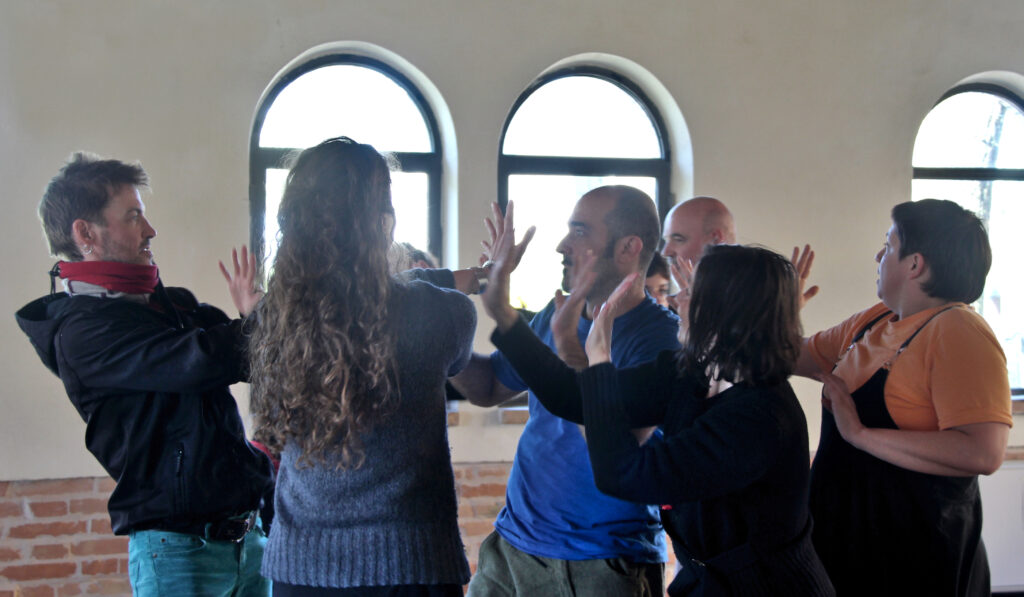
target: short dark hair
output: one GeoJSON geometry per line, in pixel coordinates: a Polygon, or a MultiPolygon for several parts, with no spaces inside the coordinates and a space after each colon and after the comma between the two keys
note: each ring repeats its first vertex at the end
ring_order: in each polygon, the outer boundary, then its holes
{"type": "Polygon", "coordinates": [[[680,365],[686,370],[705,380],[713,371],[717,379],[763,386],[781,383],[793,372],[802,344],[798,300],[798,281],[794,266],[787,258],[764,248],[734,245],[708,245],[695,272],[689,311],[689,328],[680,356],[680,365]]]}
{"type": "Polygon", "coordinates": [[[654,252],[647,270],[645,278],[649,278],[656,275],[663,277],[666,279],[670,279],[670,273],[668,263],[665,257],[658,252],[654,252]]]}
{"type": "Polygon", "coordinates": [[[930,276],[921,289],[931,297],[971,304],[981,296],[992,261],[992,254],[987,232],[981,219],[953,201],[934,199],[898,203],[892,210],[891,215],[900,243],[900,259],[918,252],[925,258],[930,276]]]}
{"type": "Polygon", "coordinates": [[[101,212],[124,184],[139,187],[148,187],[148,176],[140,164],[128,164],[114,159],[103,159],[98,156],[83,152],[76,152],[49,183],[44,192],[38,211],[52,256],[65,258],[70,261],[81,261],[83,257],[73,238],[72,225],[75,220],[81,219],[100,225],[105,225],[101,212]]]}
{"type": "Polygon", "coordinates": [[[622,237],[637,235],[642,241],[643,247],[639,257],[639,271],[646,271],[660,239],[660,222],[654,201],[644,192],[634,187],[625,185],[607,185],[592,190],[586,194],[606,193],[617,199],[615,206],[607,213],[604,222],[608,230],[609,247],[622,237]]]}

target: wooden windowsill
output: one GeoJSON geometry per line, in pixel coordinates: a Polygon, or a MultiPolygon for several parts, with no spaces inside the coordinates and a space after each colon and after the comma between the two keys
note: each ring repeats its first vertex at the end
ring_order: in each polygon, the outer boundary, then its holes
{"type": "Polygon", "coordinates": [[[527,406],[509,406],[507,407],[500,407],[498,411],[500,424],[507,425],[524,425],[529,419],[529,411],[527,406]]]}

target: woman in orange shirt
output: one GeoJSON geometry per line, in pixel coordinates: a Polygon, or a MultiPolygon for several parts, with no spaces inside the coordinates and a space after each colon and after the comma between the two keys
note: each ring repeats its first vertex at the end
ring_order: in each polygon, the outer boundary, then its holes
{"type": "Polygon", "coordinates": [[[821,439],[812,470],[810,507],[815,520],[814,544],[839,595],[989,595],[988,562],[981,538],[981,502],[976,475],[993,473],[1002,463],[1012,418],[1005,356],[989,326],[967,305],[980,297],[992,258],[985,227],[975,215],[952,202],[931,199],[894,206],[885,244],[876,256],[880,303],[806,340],[796,372],[824,382],[821,439]]]}

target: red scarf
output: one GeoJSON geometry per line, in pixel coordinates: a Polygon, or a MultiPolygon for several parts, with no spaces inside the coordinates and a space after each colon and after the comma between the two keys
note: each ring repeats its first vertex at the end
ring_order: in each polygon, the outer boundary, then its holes
{"type": "Polygon", "coordinates": [[[158,268],[154,265],[143,265],[106,261],[88,261],[70,262],[62,261],[58,264],[61,278],[73,281],[79,281],[100,286],[110,291],[131,294],[149,294],[153,293],[159,281],[158,268]]]}

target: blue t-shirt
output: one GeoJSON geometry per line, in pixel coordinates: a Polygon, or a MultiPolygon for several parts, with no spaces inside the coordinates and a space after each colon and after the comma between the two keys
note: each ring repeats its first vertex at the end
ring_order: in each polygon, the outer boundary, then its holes
{"type": "MultiPolygon", "coordinates": [[[[623,557],[637,563],[665,562],[665,537],[661,530],[658,507],[624,501],[602,494],[595,485],[585,441],[578,425],[552,415],[530,391],[529,396],[529,419],[520,438],[506,491],[506,504],[495,521],[496,531],[517,549],[533,555],[566,560],[602,559],[623,557]]],[[[660,351],[678,349],[678,318],[649,298],[614,321],[611,357],[615,367],[627,367],[653,360],[660,351]]],[[[512,390],[527,390],[526,385],[501,353],[496,351],[490,356],[497,380],[512,390]]],[[[553,301],[534,317],[530,326],[541,340],[554,350],[550,321],[554,309],[553,301]]],[[[584,342],[592,322],[581,317],[578,326],[579,339],[584,342]]]]}

